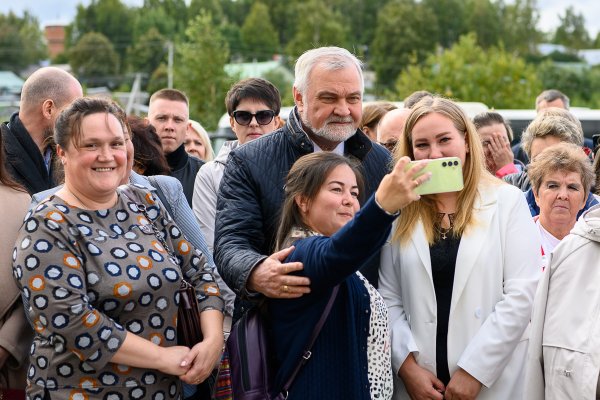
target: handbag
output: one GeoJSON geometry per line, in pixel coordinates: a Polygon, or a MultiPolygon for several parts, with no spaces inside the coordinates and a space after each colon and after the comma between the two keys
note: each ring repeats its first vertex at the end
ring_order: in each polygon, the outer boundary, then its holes
{"type": "Polygon", "coordinates": [[[199,307],[194,287],[183,278],[178,292],[179,296],[179,303],[177,321],[177,334],[178,344],[191,348],[196,344],[203,340],[203,336],[200,327],[199,307]]]}
{"type": "Polygon", "coordinates": [[[26,396],[25,390],[19,389],[11,389],[1,388],[0,391],[0,400],[25,400],[26,396]]]}
{"type": "Polygon", "coordinates": [[[149,223],[154,234],[167,253],[170,261],[174,264],[180,267],[182,277],[182,281],[177,292],[179,300],[177,319],[177,341],[179,345],[186,346],[190,348],[203,340],[200,322],[199,308],[194,286],[183,277],[183,271],[181,270],[180,261],[168,245],[163,235],[149,215],[145,205],[134,201],[130,198],[131,190],[128,186],[124,186],[122,192],[129,200],[134,202],[139,210],[144,216],[149,223]]]}
{"type": "Polygon", "coordinates": [[[229,357],[229,370],[225,368],[220,368],[217,383],[224,381],[231,384],[234,400],[283,400],[287,398],[289,389],[300,370],[312,356],[311,350],[331,310],[339,289],[339,284],[333,290],[328,302],[319,320],[314,327],[304,351],[294,370],[283,386],[281,391],[273,396],[273,385],[275,369],[271,357],[266,323],[264,319],[263,312],[259,306],[251,308],[233,327],[226,343],[226,353],[229,357]],[[222,370],[231,375],[223,376],[222,370]]]}

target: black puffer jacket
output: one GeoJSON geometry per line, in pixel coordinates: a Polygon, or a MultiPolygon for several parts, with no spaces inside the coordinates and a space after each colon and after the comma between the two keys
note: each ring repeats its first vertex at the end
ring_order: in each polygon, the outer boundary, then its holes
{"type": "MultiPolygon", "coordinates": [[[[280,209],[284,199],[284,184],[288,171],[297,159],[314,151],[313,144],[302,128],[297,109],[293,110],[286,125],[273,133],[247,143],[232,151],[227,162],[220,188],[217,201],[215,241],[215,262],[224,281],[239,295],[244,296],[248,294],[245,289],[247,280],[252,268],[273,252],[275,237],[279,221],[280,209]]],[[[374,144],[360,131],[345,142],[345,156],[358,159],[365,181],[365,193],[363,197],[365,202],[377,188],[382,178],[389,170],[391,163],[390,153],[380,145],[374,144]]],[[[376,287],[378,276],[378,261],[373,261],[360,270],[376,287]]]]}
{"type": "Polygon", "coordinates": [[[51,152],[50,172],[46,167],[43,155],[20,119],[18,113],[14,113],[11,117],[10,122],[1,124],[0,128],[4,145],[4,149],[0,149],[0,151],[4,151],[4,160],[7,171],[13,179],[24,187],[30,195],[49,189],[57,185],[57,171],[54,170],[53,160],[57,157],[54,151],[51,152]]]}

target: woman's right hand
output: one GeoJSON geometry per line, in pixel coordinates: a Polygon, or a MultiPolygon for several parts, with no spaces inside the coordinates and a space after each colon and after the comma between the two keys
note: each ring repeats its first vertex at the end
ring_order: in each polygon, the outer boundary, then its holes
{"type": "Polygon", "coordinates": [[[443,393],[445,389],[444,384],[432,373],[418,365],[412,353],[410,353],[400,368],[398,375],[403,380],[405,388],[411,399],[415,400],[430,399],[440,400],[444,398],[443,393]]]}
{"type": "Polygon", "coordinates": [[[415,178],[416,174],[426,167],[427,162],[425,161],[418,163],[405,171],[406,166],[410,161],[409,157],[404,156],[398,161],[391,172],[383,178],[375,194],[376,201],[384,210],[390,213],[395,213],[412,202],[417,200],[421,197],[413,191],[417,186],[429,179],[432,173],[427,173],[415,178]]]}
{"type": "Polygon", "coordinates": [[[185,346],[173,346],[171,347],[160,347],[160,362],[158,370],[169,375],[180,376],[185,374],[191,367],[193,363],[184,363],[184,358],[191,350],[185,346]]]}

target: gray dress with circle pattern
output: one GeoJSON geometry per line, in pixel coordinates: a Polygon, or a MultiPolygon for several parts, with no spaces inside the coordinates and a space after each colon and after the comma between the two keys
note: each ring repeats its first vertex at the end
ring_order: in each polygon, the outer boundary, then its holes
{"type": "Polygon", "coordinates": [[[211,271],[202,255],[195,251],[166,213],[157,206],[149,192],[131,185],[128,193],[137,197],[133,202],[118,189],[118,202],[112,209],[93,211],[79,209],[54,196],[43,202],[27,217],[20,231],[13,256],[13,273],[29,306],[26,311],[37,332],[31,347],[27,394],[30,400],[42,400],[46,392],[53,399],[175,399],[180,397],[179,379],[156,370],[130,367],[109,362],[122,344],[128,331],[162,346],[176,346],[177,291],[181,280],[181,268],[170,260],[136,203],[145,203],[150,217],[165,235],[167,244],[177,255],[186,277],[195,286],[201,309],[223,309],[223,303],[211,271]]]}

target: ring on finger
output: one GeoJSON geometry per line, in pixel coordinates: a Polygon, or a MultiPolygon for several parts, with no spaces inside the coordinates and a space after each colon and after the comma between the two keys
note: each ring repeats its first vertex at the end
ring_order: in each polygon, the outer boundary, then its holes
{"type": "Polygon", "coordinates": [[[289,289],[288,285],[283,285],[282,287],[282,291],[287,293],[289,290],[289,289]]]}

